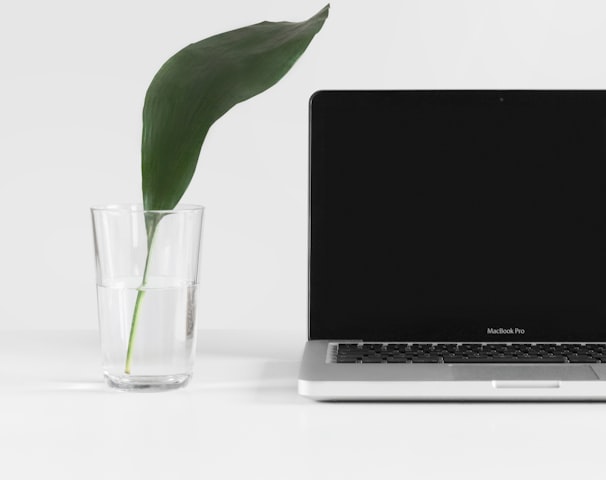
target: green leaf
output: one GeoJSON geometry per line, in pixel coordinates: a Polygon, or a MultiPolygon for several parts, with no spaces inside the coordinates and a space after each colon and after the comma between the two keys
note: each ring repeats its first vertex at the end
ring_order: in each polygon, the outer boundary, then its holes
{"type": "Polygon", "coordinates": [[[188,46],[169,59],[156,74],[147,91],[143,112],[142,163],[142,185],[145,210],[169,210],[175,207],[187,188],[194,173],[203,142],[211,125],[232,107],[270,88],[284,76],[305,50],[328,16],[329,4],[308,20],[300,23],[284,22],[264,22],[217,35],[188,46]]]}

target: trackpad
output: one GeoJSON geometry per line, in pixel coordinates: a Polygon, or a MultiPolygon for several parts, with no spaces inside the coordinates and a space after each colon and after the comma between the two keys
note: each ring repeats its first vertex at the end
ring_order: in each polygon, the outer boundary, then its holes
{"type": "Polygon", "coordinates": [[[453,380],[472,381],[485,380],[489,381],[494,380],[510,380],[514,381],[541,380],[595,380],[599,378],[590,366],[586,365],[573,365],[568,364],[564,365],[451,365],[453,380]]]}

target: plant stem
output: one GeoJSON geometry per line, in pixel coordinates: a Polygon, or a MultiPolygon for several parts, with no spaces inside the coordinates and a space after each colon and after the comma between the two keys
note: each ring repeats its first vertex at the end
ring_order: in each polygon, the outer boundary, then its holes
{"type": "Polygon", "coordinates": [[[130,374],[131,370],[132,358],[134,343],[139,322],[141,306],[146,292],[145,288],[147,284],[147,278],[155,229],[160,218],[149,224],[147,229],[148,239],[148,246],[142,282],[138,290],[132,318],[125,364],[125,374],[130,374]]]}
{"type": "Polygon", "coordinates": [[[134,309],[129,338],[126,360],[125,367],[125,373],[130,375],[131,371],[132,357],[134,342],[138,325],[141,304],[143,299],[145,295],[145,290],[141,290],[145,285],[145,281],[144,281],[138,291],[134,309]]]}

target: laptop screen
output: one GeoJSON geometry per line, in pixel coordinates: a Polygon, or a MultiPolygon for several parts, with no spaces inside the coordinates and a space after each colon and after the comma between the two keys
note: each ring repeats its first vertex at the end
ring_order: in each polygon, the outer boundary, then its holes
{"type": "Polygon", "coordinates": [[[309,318],[310,339],[357,339],[383,341],[606,341],[606,91],[325,91],[314,94],[310,104],[310,229],[309,318]]]}

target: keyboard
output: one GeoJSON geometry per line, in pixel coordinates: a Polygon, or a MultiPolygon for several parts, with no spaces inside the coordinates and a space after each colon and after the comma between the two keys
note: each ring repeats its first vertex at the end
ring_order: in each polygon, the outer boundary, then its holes
{"type": "Polygon", "coordinates": [[[606,363],[606,344],[602,343],[563,343],[559,344],[551,343],[536,344],[532,343],[521,343],[503,344],[491,343],[485,344],[475,343],[340,343],[337,346],[336,363],[436,363],[455,364],[459,363],[474,364],[494,364],[513,363],[517,364],[576,363],[606,363]]]}

